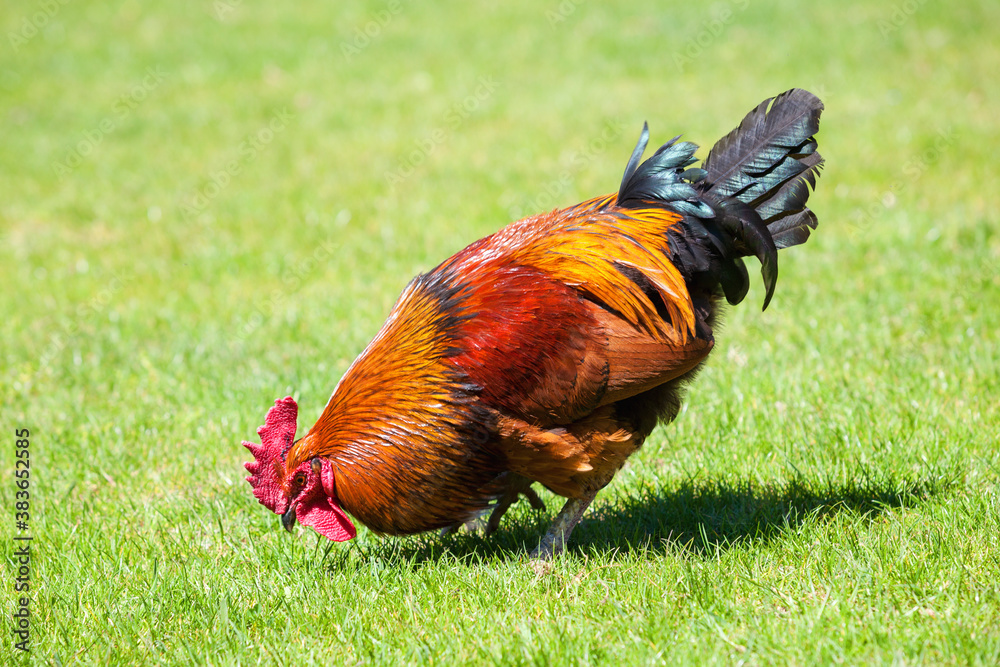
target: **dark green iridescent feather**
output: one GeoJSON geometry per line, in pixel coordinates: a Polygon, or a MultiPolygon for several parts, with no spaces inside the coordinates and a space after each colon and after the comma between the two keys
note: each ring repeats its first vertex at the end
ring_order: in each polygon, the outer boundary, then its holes
{"type": "Polygon", "coordinates": [[[754,255],[760,260],[766,291],[764,309],[770,302],[777,279],[777,249],[803,243],[818,221],[805,205],[822,163],[814,137],[823,105],[817,97],[801,89],[793,89],[760,104],[744,118],[739,126],[714,145],[702,169],[692,168],[696,145],[674,139],[660,147],[653,156],[639,164],[650,137],[645,125],[623,176],[616,204],[626,208],[640,208],[651,205],[665,206],[685,216],[682,229],[668,238],[673,261],[690,281],[720,285],[729,303],[740,303],[750,287],[742,256],[754,255]]]}

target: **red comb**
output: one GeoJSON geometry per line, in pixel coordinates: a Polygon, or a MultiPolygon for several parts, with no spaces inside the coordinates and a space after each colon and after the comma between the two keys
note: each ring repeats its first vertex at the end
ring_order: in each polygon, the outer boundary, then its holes
{"type": "Polygon", "coordinates": [[[285,455],[293,443],[297,425],[297,403],[291,396],[275,401],[275,405],[268,411],[264,425],[258,428],[257,432],[262,441],[260,445],[246,441],[242,443],[252,454],[256,460],[245,463],[245,467],[250,474],[246,479],[253,488],[253,493],[260,503],[277,514],[285,514],[288,503],[280,483],[285,473],[285,455]]]}

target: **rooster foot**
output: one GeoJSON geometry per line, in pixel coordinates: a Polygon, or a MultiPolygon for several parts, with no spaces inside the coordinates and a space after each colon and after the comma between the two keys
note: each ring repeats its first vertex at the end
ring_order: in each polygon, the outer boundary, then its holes
{"type": "Polygon", "coordinates": [[[570,498],[554,520],[548,531],[535,549],[531,552],[530,557],[533,561],[546,561],[550,560],[564,551],[565,545],[574,529],[581,519],[584,513],[596,496],[596,491],[582,498],[570,498]]]}

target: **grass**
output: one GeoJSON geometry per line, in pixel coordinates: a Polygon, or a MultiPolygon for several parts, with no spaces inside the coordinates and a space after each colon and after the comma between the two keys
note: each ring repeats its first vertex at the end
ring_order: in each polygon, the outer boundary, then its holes
{"type": "MultiPolygon", "coordinates": [[[[32,660],[44,664],[784,664],[996,664],[1000,659],[1000,307],[1000,225],[996,204],[1000,47],[1000,8],[994,3],[688,3],[665,10],[652,3],[263,3],[43,3],[29,0],[0,7],[6,44],[0,45],[0,260],[2,467],[13,470],[14,428],[32,430],[32,660]],[[643,120],[649,120],[654,144],[677,134],[710,145],[760,100],[794,85],[815,90],[827,103],[819,142],[828,164],[812,201],[822,225],[807,245],[782,254],[776,300],[762,315],[760,284],[730,316],[715,352],[676,423],[658,431],[600,496],[551,572],[537,576],[524,558],[559,505],[551,495],[544,516],[518,506],[491,541],[468,535],[381,539],[362,529],[357,541],[333,546],[305,530],[288,537],[243,483],[241,439],[250,438],[274,398],[294,393],[311,425],[342,372],[374,334],[408,278],[517,216],[614,190],[643,120]]],[[[14,565],[9,554],[2,587],[4,657],[13,653],[14,565]]],[[[13,546],[14,478],[5,476],[0,496],[13,546]]]]}

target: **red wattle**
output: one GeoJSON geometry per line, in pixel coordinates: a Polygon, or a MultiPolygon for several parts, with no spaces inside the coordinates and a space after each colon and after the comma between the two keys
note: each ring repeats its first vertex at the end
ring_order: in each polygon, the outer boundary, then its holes
{"type": "Polygon", "coordinates": [[[296,517],[300,524],[314,528],[317,532],[334,541],[339,542],[350,540],[356,536],[356,529],[351,521],[340,507],[330,497],[323,497],[314,500],[301,503],[296,506],[296,517]]]}

